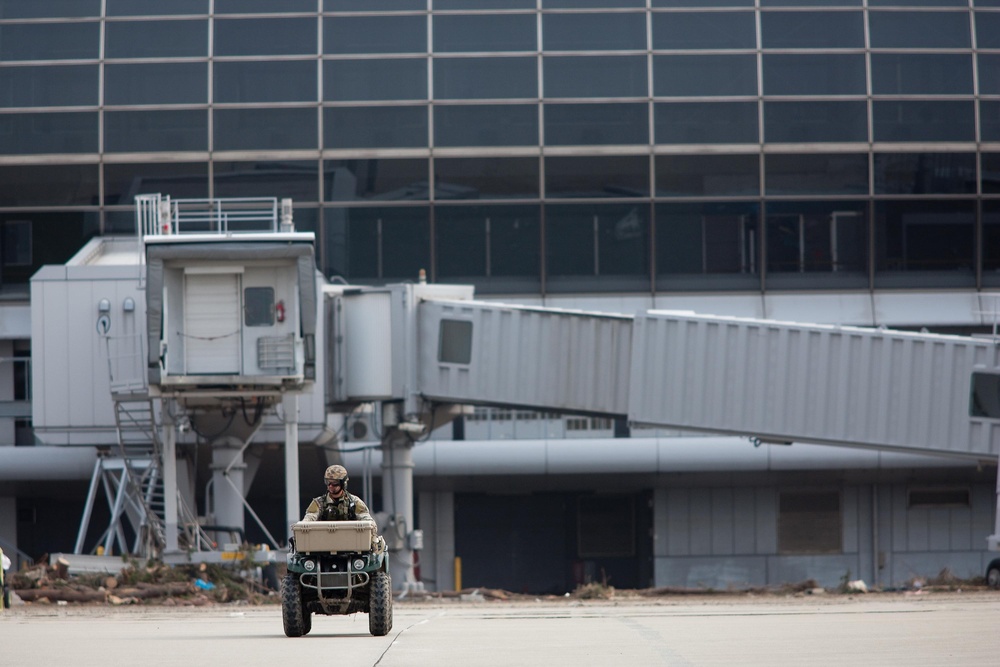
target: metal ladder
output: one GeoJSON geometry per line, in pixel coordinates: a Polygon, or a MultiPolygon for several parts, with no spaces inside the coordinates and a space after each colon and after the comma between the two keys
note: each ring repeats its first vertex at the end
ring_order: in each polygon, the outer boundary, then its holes
{"type": "Polygon", "coordinates": [[[99,492],[103,490],[111,515],[108,525],[94,546],[95,552],[100,546],[106,554],[111,554],[117,545],[119,553],[129,553],[146,559],[159,557],[165,544],[164,491],[161,469],[161,450],[157,427],[154,403],[147,394],[113,394],[118,444],[117,451],[109,450],[102,452],[95,464],[74,552],[82,553],[94,506],[99,492]],[[123,521],[128,521],[135,537],[130,545],[127,541],[123,521]]]}

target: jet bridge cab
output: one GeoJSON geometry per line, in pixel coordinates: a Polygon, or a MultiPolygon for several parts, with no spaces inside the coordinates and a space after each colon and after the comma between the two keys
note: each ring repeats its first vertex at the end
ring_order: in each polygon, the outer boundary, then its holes
{"type": "Polygon", "coordinates": [[[173,200],[156,194],[137,197],[137,215],[146,266],[148,358],[149,386],[173,393],[201,389],[300,389],[315,378],[315,346],[317,278],[314,255],[314,234],[293,231],[291,201],[271,198],[208,200],[173,200]]]}

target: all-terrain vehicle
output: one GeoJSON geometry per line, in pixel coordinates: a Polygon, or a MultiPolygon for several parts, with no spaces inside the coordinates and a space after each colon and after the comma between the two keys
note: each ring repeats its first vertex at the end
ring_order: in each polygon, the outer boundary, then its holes
{"type": "Polygon", "coordinates": [[[312,614],[343,615],[361,612],[368,612],[370,634],[377,636],[385,636],[392,628],[392,590],[384,541],[377,535],[375,522],[369,520],[357,521],[325,521],[301,522],[294,525],[287,561],[288,571],[282,583],[282,616],[285,635],[298,638],[309,633],[312,626],[312,614]]]}

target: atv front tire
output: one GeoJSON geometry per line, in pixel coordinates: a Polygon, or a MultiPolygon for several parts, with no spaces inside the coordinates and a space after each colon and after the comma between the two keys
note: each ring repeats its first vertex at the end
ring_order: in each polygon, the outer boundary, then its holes
{"type": "Polygon", "coordinates": [[[289,637],[299,637],[307,634],[311,629],[311,615],[303,608],[300,583],[296,574],[288,573],[283,580],[281,589],[282,615],[284,633],[289,637]]]}
{"type": "Polygon", "coordinates": [[[393,620],[391,578],[387,572],[380,571],[373,574],[370,581],[369,608],[369,625],[370,633],[374,636],[386,636],[391,629],[393,620]]]}

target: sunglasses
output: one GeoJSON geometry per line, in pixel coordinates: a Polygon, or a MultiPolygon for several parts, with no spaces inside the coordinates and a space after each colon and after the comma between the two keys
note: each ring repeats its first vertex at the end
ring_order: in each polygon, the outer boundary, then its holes
{"type": "Polygon", "coordinates": [[[343,486],[343,482],[339,481],[327,481],[326,484],[329,487],[335,487],[339,488],[343,486]]]}

